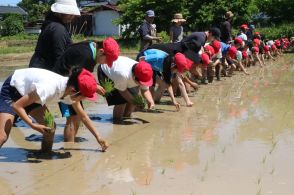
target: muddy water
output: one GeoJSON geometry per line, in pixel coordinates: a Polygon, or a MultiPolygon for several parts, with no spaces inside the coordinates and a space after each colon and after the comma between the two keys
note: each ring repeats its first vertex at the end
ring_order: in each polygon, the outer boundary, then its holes
{"type": "MultiPolygon", "coordinates": [[[[111,120],[111,109],[106,106],[102,97],[97,104],[90,103],[85,106],[87,110],[91,115],[99,132],[111,142],[111,146],[106,153],[101,153],[97,143],[86,129],[82,128],[78,135],[87,140],[80,143],[66,143],[56,140],[54,146],[55,155],[51,159],[30,154],[39,148],[40,142],[36,141],[25,141],[24,138],[37,133],[24,126],[13,129],[9,140],[0,151],[0,194],[101,194],[105,195],[138,194],[173,194],[178,195],[193,194],[214,195],[219,194],[232,195],[265,194],[292,195],[294,183],[293,179],[294,171],[294,87],[294,69],[293,56],[286,56],[276,62],[269,62],[267,67],[263,69],[256,67],[250,69],[252,75],[246,76],[238,73],[234,76],[201,88],[192,98],[195,104],[193,108],[182,107],[180,113],[175,113],[173,106],[163,105],[157,106],[165,113],[134,113],[138,119],[134,119],[124,125],[112,125],[111,120]]],[[[58,117],[57,122],[58,126],[57,137],[61,137],[64,120],[58,117]]],[[[58,110],[52,105],[58,116],[58,110]]]]}

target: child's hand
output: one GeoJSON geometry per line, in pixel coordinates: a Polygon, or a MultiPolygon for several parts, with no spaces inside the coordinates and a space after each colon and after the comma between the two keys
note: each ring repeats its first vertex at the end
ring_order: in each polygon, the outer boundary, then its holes
{"type": "Polygon", "coordinates": [[[186,106],[187,104],[187,107],[192,107],[194,103],[192,102],[187,102],[186,106]]]}
{"type": "Polygon", "coordinates": [[[109,143],[108,143],[104,140],[100,138],[100,139],[97,140],[101,147],[101,151],[104,152],[105,152],[108,147],[109,147],[109,143]]]}
{"type": "Polygon", "coordinates": [[[37,130],[39,132],[44,133],[42,134],[46,133],[50,133],[51,132],[51,128],[48,127],[44,125],[38,124],[33,124],[32,128],[35,130],[37,130]]]}
{"type": "Polygon", "coordinates": [[[96,92],[100,95],[103,96],[105,95],[105,90],[102,86],[98,85],[97,86],[96,92]]]}
{"type": "Polygon", "coordinates": [[[173,102],[174,106],[176,107],[176,111],[179,111],[180,109],[180,104],[177,102],[173,102]]]}

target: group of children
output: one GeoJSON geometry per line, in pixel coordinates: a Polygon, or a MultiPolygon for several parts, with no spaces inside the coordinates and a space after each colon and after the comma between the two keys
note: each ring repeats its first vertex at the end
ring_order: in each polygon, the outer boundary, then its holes
{"type": "Polygon", "coordinates": [[[113,114],[113,122],[118,122],[127,117],[131,117],[132,113],[138,107],[142,107],[134,100],[140,95],[146,100],[148,109],[155,109],[155,103],[159,102],[165,91],[167,91],[176,110],[180,110],[180,105],[174,96],[179,91],[188,107],[194,106],[188,95],[191,88],[198,89],[198,83],[207,84],[215,79],[220,80],[222,76],[231,76],[235,70],[240,70],[249,75],[247,68],[258,63],[261,67],[265,66],[265,59],[274,59],[283,53],[291,44],[287,38],[275,40],[267,40],[257,32],[255,32],[252,41],[246,37],[247,25],[240,26],[240,33],[229,43],[220,42],[220,29],[212,28],[204,32],[194,32],[179,42],[153,44],[139,53],[136,60],[120,55],[119,45],[113,38],[107,38],[101,42],[86,41],[70,45],[51,69],[29,68],[17,70],[7,78],[2,87],[0,97],[0,147],[6,142],[15,119],[19,117],[32,128],[43,134],[42,151],[51,152],[55,128],[45,126],[44,119],[45,112],[48,111],[47,103],[53,100],[57,100],[62,114],[66,119],[66,125],[64,131],[64,141],[73,141],[78,131],[80,122],[84,124],[94,136],[104,152],[109,145],[99,134],[84,109],[82,102],[86,99],[94,101],[97,99],[97,93],[105,97],[109,106],[114,105],[113,114]],[[101,84],[107,82],[114,87],[109,91],[101,84]],[[94,77],[93,72],[96,65],[98,81],[94,77]],[[35,119],[34,123],[31,117],[35,119]]]}

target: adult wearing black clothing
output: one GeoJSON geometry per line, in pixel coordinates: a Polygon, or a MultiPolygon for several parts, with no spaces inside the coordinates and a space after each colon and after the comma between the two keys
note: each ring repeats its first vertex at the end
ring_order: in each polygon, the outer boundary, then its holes
{"type": "Polygon", "coordinates": [[[225,43],[230,43],[228,42],[232,41],[232,27],[231,25],[232,19],[234,15],[231,11],[227,11],[229,12],[226,12],[225,17],[224,15],[225,20],[221,25],[221,41],[225,43]]]}
{"type": "Polygon", "coordinates": [[[69,45],[72,43],[71,36],[67,27],[67,24],[73,20],[75,15],[80,15],[80,12],[78,8],[75,0],[57,0],[51,7],[51,11],[47,15],[43,24],[41,28],[42,31],[38,39],[37,45],[35,49],[35,52],[30,61],[29,67],[42,68],[50,70],[52,69],[55,63],[69,45]]]}
{"type": "Polygon", "coordinates": [[[191,42],[189,41],[194,40],[198,42],[203,47],[207,41],[211,42],[216,39],[217,40],[219,40],[221,33],[219,29],[214,27],[212,28],[210,28],[209,31],[201,32],[194,32],[192,33],[182,40],[182,42],[191,42]]]}
{"type": "Polygon", "coordinates": [[[183,54],[195,63],[199,63],[199,57],[198,53],[201,48],[200,42],[193,40],[189,42],[168,43],[156,44],[154,44],[147,48],[150,49],[158,49],[167,53],[172,56],[179,52],[183,54]]]}

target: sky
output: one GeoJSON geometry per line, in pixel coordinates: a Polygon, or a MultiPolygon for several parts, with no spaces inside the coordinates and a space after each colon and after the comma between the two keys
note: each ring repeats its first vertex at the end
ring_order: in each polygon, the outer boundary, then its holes
{"type": "Polygon", "coordinates": [[[22,0],[0,0],[0,5],[13,5],[14,6],[22,0]]]}

